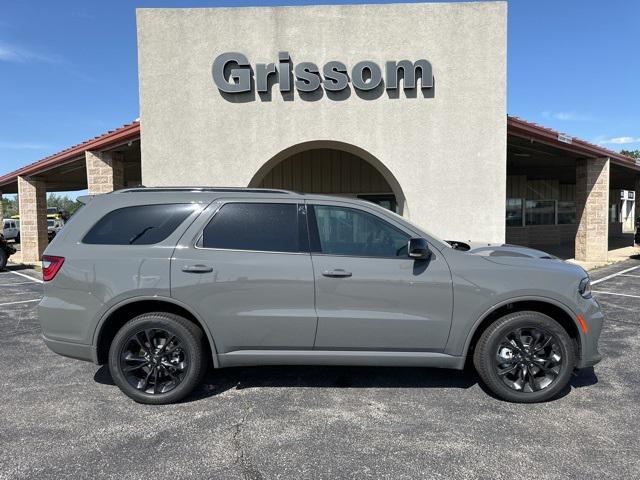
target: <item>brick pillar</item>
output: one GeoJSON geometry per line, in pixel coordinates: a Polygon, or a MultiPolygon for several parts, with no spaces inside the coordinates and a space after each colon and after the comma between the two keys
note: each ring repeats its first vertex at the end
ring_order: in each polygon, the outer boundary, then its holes
{"type": "Polygon", "coordinates": [[[89,194],[94,195],[101,194],[124,188],[124,163],[118,154],[111,152],[104,152],[86,151],[85,156],[86,160],[87,180],[89,194]]]}
{"type": "Polygon", "coordinates": [[[18,177],[19,212],[20,214],[20,231],[22,258],[23,263],[36,263],[40,261],[44,250],[48,244],[46,202],[46,185],[44,181],[31,178],[22,177],[18,177]]]}
{"type": "Polygon", "coordinates": [[[575,245],[575,260],[590,262],[606,262],[608,253],[609,201],[609,179],[610,163],[609,158],[600,158],[596,159],[582,159],[577,161],[576,168],[576,201],[578,226],[575,245]]]}

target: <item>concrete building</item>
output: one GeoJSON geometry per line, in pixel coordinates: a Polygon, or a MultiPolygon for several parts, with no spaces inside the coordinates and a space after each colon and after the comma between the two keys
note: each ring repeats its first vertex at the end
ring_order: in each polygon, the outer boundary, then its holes
{"type": "Polygon", "coordinates": [[[629,194],[621,200],[621,190],[632,192],[640,190],[640,166],[633,159],[506,114],[506,2],[362,5],[261,8],[145,9],[137,11],[141,120],[0,177],[0,192],[20,194],[24,261],[37,261],[46,243],[44,191],[64,191],[87,188],[95,194],[133,185],[218,185],[264,187],[361,197],[390,208],[446,239],[512,243],[548,247],[572,243],[577,260],[605,261],[610,237],[622,236],[633,221],[629,194]]]}

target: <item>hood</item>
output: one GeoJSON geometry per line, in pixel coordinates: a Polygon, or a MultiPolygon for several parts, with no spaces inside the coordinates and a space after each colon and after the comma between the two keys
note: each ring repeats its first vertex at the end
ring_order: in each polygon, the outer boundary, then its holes
{"type": "Polygon", "coordinates": [[[502,245],[484,246],[475,248],[471,248],[468,252],[469,253],[481,256],[496,258],[497,257],[508,257],[527,258],[551,260],[562,261],[557,257],[555,256],[540,250],[514,245],[504,244],[502,245]]]}

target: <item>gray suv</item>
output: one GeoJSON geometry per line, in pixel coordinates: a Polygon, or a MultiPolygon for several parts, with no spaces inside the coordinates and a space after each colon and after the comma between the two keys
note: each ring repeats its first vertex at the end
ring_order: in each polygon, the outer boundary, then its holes
{"type": "Polygon", "coordinates": [[[137,188],[81,199],[85,204],[47,247],[42,265],[46,292],[38,307],[45,343],[56,353],[109,366],[114,381],[125,394],[141,403],[162,404],[181,400],[197,386],[211,361],[214,368],[254,365],[374,365],[463,369],[472,362],[483,383],[499,398],[516,402],[539,402],[553,397],[566,387],[573,370],[594,365],[602,358],[596,348],[604,316],[597,301],[591,296],[589,278],[583,269],[534,250],[506,245],[461,251],[389,211],[371,203],[345,198],[301,194],[278,190],[203,188],[137,188]]]}

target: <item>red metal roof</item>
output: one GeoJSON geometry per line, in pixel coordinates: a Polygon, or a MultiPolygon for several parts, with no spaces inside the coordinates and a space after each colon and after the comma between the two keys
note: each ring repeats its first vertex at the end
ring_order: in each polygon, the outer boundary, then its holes
{"type": "MultiPolygon", "coordinates": [[[[52,168],[84,158],[85,150],[105,150],[140,138],[140,121],[135,121],[108,132],[16,170],[0,177],[0,187],[15,182],[18,176],[25,176],[38,174],[52,168]]],[[[636,164],[635,159],[602,147],[543,126],[512,116],[507,116],[507,134],[529,138],[590,157],[610,157],[615,163],[640,170],[640,166],[636,164]]]]}
{"type": "Polygon", "coordinates": [[[84,158],[85,151],[97,150],[98,151],[108,149],[140,138],[140,122],[136,120],[131,123],[105,133],[86,141],[68,148],[62,151],[20,168],[12,172],[6,174],[0,177],[0,186],[12,183],[16,181],[18,176],[25,176],[38,174],[51,168],[66,164],[79,159],[84,158]]]}
{"type": "Polygon", "coordinates": [[[635,159],[583,140],[576,138],[564,133],[530,122],[514,116],[508,116],[507,121],[507,133],[511,135],[534,139],[554,146],[562,149],[567,150],[581,154],[587,157],[608,157],[616,163],[633,168],[640,169],[635,159]]]}

